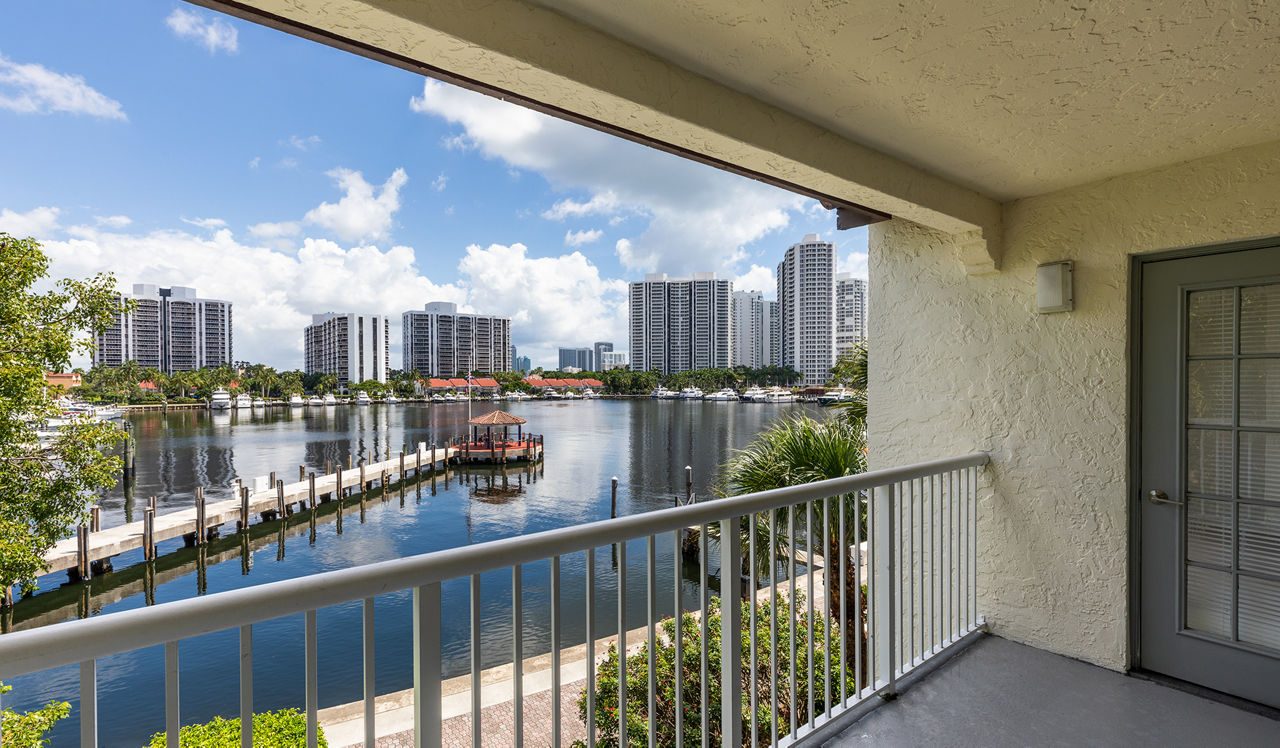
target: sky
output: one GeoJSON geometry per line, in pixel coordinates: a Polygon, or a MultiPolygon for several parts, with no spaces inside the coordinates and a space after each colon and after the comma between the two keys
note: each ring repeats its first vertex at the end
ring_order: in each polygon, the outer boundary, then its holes
{"type": "Polygon", "coordinates": [[[786,248],[811,232],[837,244],[840,270],[866,278],[866,230],[834,231],[835,216],[814,200],[344,52],[174,0],[4,0],[0,16],[0,231],[37,238],[51,258],[52,279],[111,272],[124,292],[137,282],[195,287],[201,296],[233,301],[234,358],[292,369],[302,365],[302,332],[312,314],[330,311],[389,315],[392,329],[391,361],[398,368],[400,314],[431,301],[456,301],[464,311],[511,316],[513,343],[538,366],[555,367],[557,348],[607,340],[626,350],[626,284],[654,271],[680,276],[709,271],[733,280],[735,290],[759,290],[774,298],[774,269],[786,248]]]}

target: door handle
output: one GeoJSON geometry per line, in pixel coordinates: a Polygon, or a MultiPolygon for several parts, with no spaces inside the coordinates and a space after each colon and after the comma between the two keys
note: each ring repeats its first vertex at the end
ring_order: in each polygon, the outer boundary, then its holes
{"type": "Polygon", "coordinates": [[[1181,505],[1183,502],[1177,499],[1170,499],[1165,491],[1157,489],[1151,489],[1148,494],[1149,501],[1156,504],[1166,504],[1181,505]]]}

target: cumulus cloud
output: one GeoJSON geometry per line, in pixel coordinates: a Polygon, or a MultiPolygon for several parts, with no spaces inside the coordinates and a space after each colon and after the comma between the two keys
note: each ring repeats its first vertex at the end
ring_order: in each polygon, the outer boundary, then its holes
{"type": "Polygon", "coordinates": [[[776,299],[776,282],[774,272],[771,268],[759,265],[753,264],[748,271],[735,276],[733,287],[735,291],[762,291],[767,299],[776,299]]]}
{"type": "Polygon", "coordinates": [[[866,227],[859,227],[843,234],[837,247],[837,267],[839,273],[848,273],[856,277],[865,279],[869,277],[868,264],[868,232],[866,227]]]}
{"type": "MultiPolygon", "coordinates": [[[[400,313],[434,299],[467,303],[466,289],[456,284],[437,283],[418,272],[413,249],[397,245],[386,250],[372,245],[343,246],[327,239],[307,237],[297,251],[284,251],[237,240],[227,228],[204,236],[177,229],[128,234],[95,226],[77,226],[68,231],[69,239],[45,242],[53,277],[85,277],[97,272],[114,271],[124,290],[139,282],[196,287],[201,296],[231,300],[234,305],[234,357],[288,368],[301,367],[302,331],[313,313],[332,311],[388,314],[397,327],[400,313]]],[[[393,346],[392,365],[399,368],[399,350],[393,346]]]]}
{"type": "Polygon", "coordinates": [[[567,246],[576,247],[595,242],[603,236],[603,230],[592,229],[590,230],[570,231],[566,232],[564,241],[567,246]]]}
{"type": "Polygon", "coordinates": [[[397,168],[382,186],[377,190],[365,180],[361,172],[340,168],[326,172],[346,194],[335,204],[325,202],[305,214],[306,221],[323,227],[345,241],[370,240],[384,238],[391,228],[393,215],[400,207],[399,191],[409,179],[402,168],[397,168]]]}
{"type": "Polygon", "coordinates": [[[521,352],[539,361],[552,361],[557,347],[577,341],[623,339],[625,334],[627,284],[623,280],[602,278],[598,268],[579,252],[559,256],[531,257],[525,244],[469,246],[458,267],[460,275],[470,289],[469,304],[472,309],[511,317],[514,338],[521,352]]]}
{"type": "Polygon", "coordinates": [[[438,192],[441,192],[445,190],[448,182],[448,178],[445,174],[441,173],[432,181],[431,185],[432,189],[438,192]]]}
{"type": "Polygon", "coordinates": [[[121,104],[92,88],[82,76],[57,73],[35,63],[15,63],[0,54],[0,108],[23,114],[47,114],[53,112],[63,112],[119,120],[127,120],[121,104]]]}
{"type": "Polygon", "coordinates": [[[166,24],[174,34],[180,38],[191,40],[204,47],[212,54],[222,51],[232,54],[238,51],[238,30],[223,18],[209,14],[177,7],[166,19],[166,24]]]}
{"type": "Polygon", "coordinates": [[[127,216],[121,215],[113,216],[95,216],[95,221],[100,225],[118,229],[126,227],[132,223],[132,219],[127,216]]]}
{"type": "Polygon", "coordinates": [[[284,222],[264,222],[248,226],[248,230],[254,237],[261,238],[276,238],[297,235],[301,229],[299,222],[286,221],[284,222]]]}
{"type": "Polygon", "coordinates": [[[619,258],[631,271],[660,271],[681,274],[709,270],[731,273],[746,257],[743,246],[776,235],[779,250],[791,242],[783,233],[793,218],[804,216],[805,198],[631,142],[588,129],[476,93],[428,80],[421,95],[410,99],[411,111],[435,116],[459,126],[460,131],[449,139],[452,147],[472,149],[489,158],[502,160],[510,168],[538,171],[557,190],[577,193],[544,210],[543,216],[551,221],[585,215],[634,215],[648,218],[636,223],[638,233],[614,245],[619,258]]]}
{"type": "Polygon", "coordinates": [[[253,169],[257,169],[261,162],[261,157],[255,156],[249,163],[249,168],[253,169]]]}
{"type": "Polygon", "coordinates": [[[0,210],[0,232],[5,232],[16,238],[25,238],[32,237],[42,241],[59,228],[58,219],[61,210],[55,207],[41,206],[24,213],[18,213],[8,209],[0,210]]]}
{"type": "Polygon", "coordinates": [[[192,219],[182,218],[182,222],[201,228],[211,230],[225,228],[228,224],[224,219],[216,218],[198,218],[192,219]]]}
{"type": "Polygon", "coordinates": [[[284,143],[300,151],[306,151],[321,144],[321,138],[317,135],[312,135],[305,137],[301,137],[297,135],[291,135],[284,143]]]}

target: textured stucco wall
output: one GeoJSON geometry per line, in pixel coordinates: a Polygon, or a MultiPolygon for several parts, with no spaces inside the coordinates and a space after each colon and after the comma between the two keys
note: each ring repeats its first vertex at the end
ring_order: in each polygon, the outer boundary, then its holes
{"type": "Polygon", "coordinates": [[[871,306],[871,462],[879,468],[984,449],[994,455],[983,481],[979,518],[981,608],[995,633],[1118,670],[1128,666],[1127,472],[1128,280],[1130,254],[1280,233],[1280,143],[1242,149],[1158,170],[1123,176],[1005,205],[1005,259],[998,275],[966,276],[953,238],[898,219],[871,227],[870,278],[877,303],[871,306]],[[1061,259],[1075,260],[1075,311],[1041,316],[1035,312],[1035,265],[1061,259]]]}

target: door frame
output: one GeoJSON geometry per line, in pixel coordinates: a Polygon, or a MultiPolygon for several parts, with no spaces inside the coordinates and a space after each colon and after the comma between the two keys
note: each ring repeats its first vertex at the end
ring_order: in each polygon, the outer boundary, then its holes
{"type": "Polygon", "coordinates": [[[1142,368],[1141,364],[1142,342],[1142,291],[1145,266],[1150,263],[1259,249],[1280,247],[1280,234],[1244,240],[1221,242],[1130,255],[1128,319],[1128,415],[1126,422],[1128,433],[1128,582],[1129,644],[1128,671],[1143,671],[1141,641],[1142,601],[1141,578],[1141,515],[1142,503],[1141,478],[1142,368]]]}

